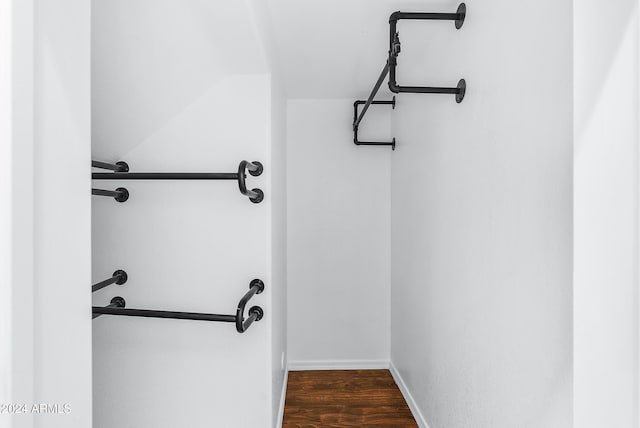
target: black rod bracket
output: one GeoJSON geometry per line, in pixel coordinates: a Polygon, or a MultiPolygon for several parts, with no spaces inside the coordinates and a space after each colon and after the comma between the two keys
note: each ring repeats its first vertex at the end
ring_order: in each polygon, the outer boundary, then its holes
{"type": "Polygon", "coordinates": [[[122,285],[126,283],[128,279],[127,273],[123,270],[120,269],[115,271],[112,275],[112,277],[92,285],[92,292],[95,292],[112,284],[122,285]]]}
{"type": "Polygon", "coordinates": [[[458,7],[457,11],[458,17],[455,21],[455,25],[456,29],[460,29],[463,25],[466,17],[466,5],[465,3],[461,3],[458,7]]]}
{"type": "Polygon", "coordinates": [[[106,190],[102,189],[92,188],[92,195],[112,197],[118,202],[122,203],[128,200],[130,195],[127,189],[122,187],[118,187],[115,191],[106,190]]]}
{"type": "Polygon", "coordinates": [[[259,279],[253,279],[250,284],[249,291],[240,299],[237,309],[235,318],[236,330],[240,333],[245,332],[254,321],[259,321],[263,318],[264,312],[259,306],[254,306],[249,309],[249,317],[245,319],[244,316],[244,312],[247,302],[256,294],[261,294],[264,290],[265,287],[263,281],[259,279]]]}
{"type": "Polygon", "coordinates": [[[359,106],[363,105],[367,106],[373,104],[376,105],[391,105],[393,110],[395,107],[395,96],[389,101],[371,101],[367,104],[368,101],[360,100],[356,100],[354,103],[354,109],[353,130],[354,136],[353,141],[355,145],[364,145],[387,146],[391,146],[392,150],[395,150],[395,138],[392,138],[392,142],[363,141],[360,141],[358,136],[359,128],[359,124],[361,120],[364,115],[364,111],[359,114],[359,106]]]}
{"type": "Polygon", "coordinates": [[[460,29],[463,25],[466,17],[466,7],[465,3],[461,3],[456,12],[451,14],[445,13],[425,13],[403,12],[398,11],[391,14],[389,21],[390,26],[389,39],[388,66],[389,64],[389,88],[392,93],[414,93],[453,94],[457,103],[461,103],[466,93],[466,80],[460,79],[456,87],[436,87],[414,86],[402,86],[397,84],[396,80],[397,58],[401,51],[401,45],[397,28],[397,24],[399,20],[451,20],[455,22],[456,29],[460,29]]]}
{"type": "Polygon", "coordinates": [[[456,87],[437,87],[403,86],[398,85],[396,81],[397,58],[401,51],[401,45],[397,28],[398,20],[449,20],[454,21],[456,30],[462,28],[466,17],[466,3],[461,3],[458,7],[456,13],[437,13],[393,12],[389,18],[390,31],[388,57],[384,67],[367,100],[355,100],[354,105],[354,112],[353,129],[354,135],[353,142],[357,145],[391,146],[394,151],[396,142],[394,137],[391,142],[380,142],[372,141],[368,142],[360,141],[358,137],[359,126],[362,120],[371,104],[390,104],[395,109],[395,97],[390,101],[373,101],[384,79],[389,75],[388,84],[391,93],[434,93],[453,94],[457,103],[463,102],[466,92],[466,83],[465,79],[460,79],[456,87]],[[358,105],[364,105],[362,111],[358,111],[358,105]]]}

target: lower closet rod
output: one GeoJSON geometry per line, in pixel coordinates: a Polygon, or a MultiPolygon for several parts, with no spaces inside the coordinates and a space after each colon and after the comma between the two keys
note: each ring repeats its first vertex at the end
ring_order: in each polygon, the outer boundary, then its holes
{"type": "MultiPolygon", "coordinates": [[[[126,304],[125,300],[121,297],[117,296],[117,297],[112,298],[110,304],[105,308],[123,308],[126,304]]],[[[93,310],[92,319],[98,318],[97,317],[101,316],[101,314],[97,313],[93,310]]]]}
{"type": "Polygon", "coordinates": [[[93,318],[102,315],[111,315],[141,317],[194,320],[203,321],[226,322],[235,323],[236,329],[239,333],[244,333],[253,322],[262,320],[264,313],[260,306],[254,306],[249,309],[249,317],[244,318],[244,311],[247,303],[254,295],[262,293],[265,287],[263,282],[259,279],[255,279],[251,281],[249,289],[241,299],[237,307],[236,315],[227,315],[203,313],[151,310],[145,309],[133,309],[125,308],[124,299],[117,297],[112,299],[111,304],[105,307],[92,307],[93,318]]]}
{"type": "Polygon", "coordinates": [[[93,307],[93,313],[103,315],[114,315],[140,317],[175,319],[196,320],[203,321],[226,322],[230,322],[234,323],[237,318],[233,315],[224,315],[203,313],[183,312],[137,309],[121,308],[123,307],[108,307],[93,307]]]}

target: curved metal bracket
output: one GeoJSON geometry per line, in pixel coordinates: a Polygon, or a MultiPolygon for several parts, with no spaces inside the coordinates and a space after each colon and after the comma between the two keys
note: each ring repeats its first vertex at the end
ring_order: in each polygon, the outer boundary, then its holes
{"type": "Polygon", "coordinates": [[[252,176],[258,176],[262,174],[263,170],[263,165],[257,161],[249,162],[244,160],[239,163],[237,176],[238,180],[239,189],[242,194],[249,197],[250,201],[254,203],[260,203],[264,198],[264,194],[262,190],[257,188],[248,191],[245,182],[247,169],[252,176]]]}
{"type": "Polygon", "coordinates": [[[129,193],[127,189],[122,187],[118,187],[115,191],[106,190],[102,189],[92,188],[92,195],[112,197],[118,202],[126,202],[129,198],[129,193]]]}
{"type": "Polygon", "coordinates": [[[253,322],[261,320],[264,314],[262,309],[258,306],[254,306],[249,309],[249,317],[245,319],[244,316],[244,311],[247,303],[255,294],[259,294],[263,292],[265,287],[263,282],[259,279],[255,279],[251,281],[249,290],[241,299],[238,305],[235,318],[236,330],[240,333],[245,332],[253,322]]]}

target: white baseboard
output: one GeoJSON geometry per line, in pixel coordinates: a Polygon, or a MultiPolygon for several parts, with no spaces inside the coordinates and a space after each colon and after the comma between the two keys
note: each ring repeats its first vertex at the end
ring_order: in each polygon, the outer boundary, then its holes
{"type": "Polygon", "coordinates": [[[395,366],[392,361],[389,364],[389,369],[392,375],[413,415],[420,428],[430,428],[408,389],[406,384],[395,366]]]}
{"type": "Polygon", "coordinates": [[[285,367],[285,371],[280,400],[280,404],[278,413],[278,417],[276,425],[276,428],[282,428],[285,407],[288,378],[289,370],[285,367]]]}
{"type": "Polygon", "coordinates": [[[360,370],[383,369],[389,369],[389,360],[307,360],[303,361],[288,361],[288,371],[322,370],[360,370]]]}

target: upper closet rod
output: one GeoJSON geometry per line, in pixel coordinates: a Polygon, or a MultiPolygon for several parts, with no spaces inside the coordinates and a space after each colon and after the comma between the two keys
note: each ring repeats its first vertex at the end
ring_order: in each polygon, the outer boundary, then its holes
{"type": "MultiPolygon", "coordinates": [[[[263,171],[263,165],[257,161],[249,162],[244,160],[240,162],[237,173],[133,173],[120,171],[109,173],[92,173],[92,179],[113,180],[237,180],[239,187],[241,193],[249,198],[253,203],[260,203],[264,198],[264,194],[262,190],[258,188],[247,190],[245,181],[247,170],[251,176],[260,176],[263,171]]],[[[92,166],[107,169],[113,169],[114,164],[92,161],[92,166]],[[97,165],[106,165],[105,167],[97,165]]],[[[120,164],[120,161],[114,165],[120,164]]]]}

